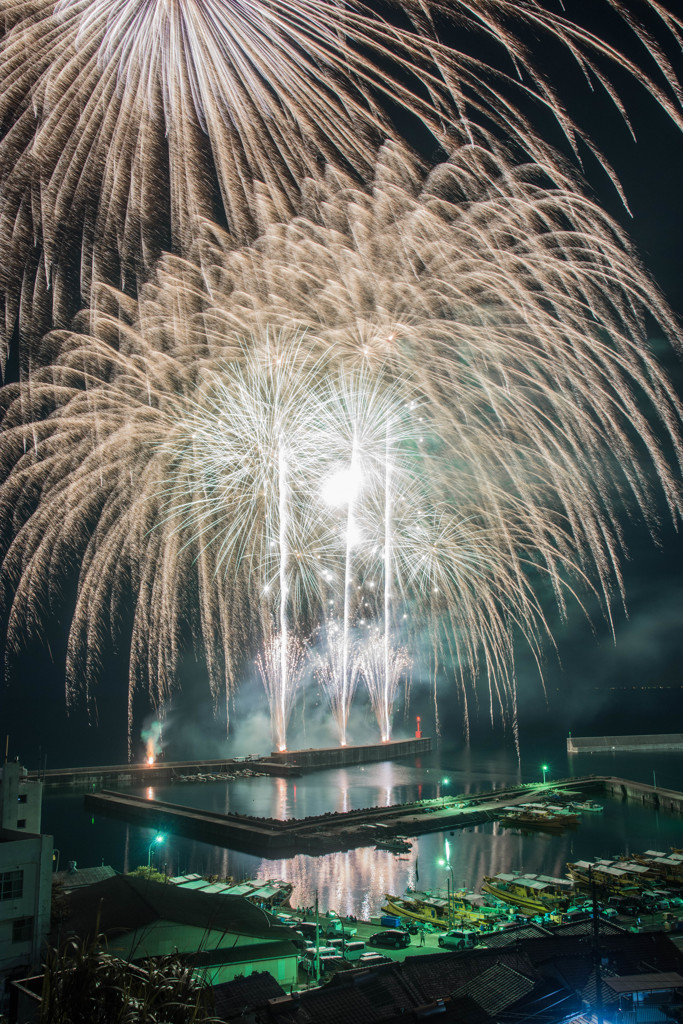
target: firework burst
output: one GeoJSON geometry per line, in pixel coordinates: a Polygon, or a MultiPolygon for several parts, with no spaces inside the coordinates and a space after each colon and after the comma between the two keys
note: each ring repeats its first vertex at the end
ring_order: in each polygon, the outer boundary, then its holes
{"type": "MultiPolygon", "coordinates": [[[[34,343],[49,325],[66,326],[83,298],[90,302],[92,282],[103,279],[132,294],[148,276],[162,247],[188,254],[198,216],[226,223],[238,244],[259,234],[272,219],[285,220],[302,207],[302,183],[329,164],[352,171],[359,183],[372,177],[377,144],[396,135],[386,109],[407,113],[439,142],[471,141],[482,127],[512,141],[566,185],[567,172],[529,120],[528,109],[548,109],[578,157],[580,139],[596,150],[568,114],[561,95],[533,57],[539,35],[565,49],[586,79],[596,82],[611,97],[620,116],[627,116],[608,74],[614,65],[638,79],[680,126],[681,86],[657,34],[641,26],[632,2],[593,0],[621,21],[623,32],[632,36],[623,53],[540,0],[436,0],[386,4],[386,18],[362,3],[340,4],[333,0],[173,0],[5,0],[1,8],[5,32],[0,51],[0,178],[3,182],[0,229],[6,346],[18,325],[25,369],[40,356],[34,343]],[[481,39],[487,58],[475,57],[481,39]]],[[[669,39],[680,42],[681,18],[654,0],[639,0],[643,24],[653,23],[669,39]]]]}
{"type": "Polygon", "coordinates": [[[144,683],[158,704],[170,690],[188,633],[203,650],[214,695],[228,692],[245,657],[281,637],[281,670],[292,642],[325,621],[330,599],[344,605],[349,632],[365,623],[383,636],[386,681],[401,645],[427,637],[419,656],[434,674],[437,662],[462,680],[487,678],[492,708],[514,713],[513,640],[521,632],[539,657],[545,623],[533,588],[541,575],[550,582],[562,610],[573,588],[595,587],[607,616],[620,587],[621,517],[625,505],[641,511],[654,531],[654,488],[663,491],[674,519],[680,515],[680,408],[648,351],[645,323],[652,316],[675,338],[674,320],[614,222],[576,191],[548,186],[542,167],[519,164],[482,142],[462,148],[428,175],[395,144],[382,149],[371,191],[332,171],[307,189],[307,215],[269,229],[251,246],[239,247],[216,226],[205,224],[193,261],[167,256],[137,302],[102,286],[80,332],[57,332],[45,341],[53,360],[25,383],[5,389],[2,448],[3,594],[10,657],[62,602],[69,571],[79,580],[66,659],[70,697],[84,684],[92,694],[108,629],[124,628],[117,616],[134,594],[129,692],[144,683]],[[349,507],[333,510],[320,499],[324,483],[356,460],[365,479],[351,515],[362,536],[349,561],[349,507]],[[654,426],[663,427],[673,459],[663,457],[654,426]]]}

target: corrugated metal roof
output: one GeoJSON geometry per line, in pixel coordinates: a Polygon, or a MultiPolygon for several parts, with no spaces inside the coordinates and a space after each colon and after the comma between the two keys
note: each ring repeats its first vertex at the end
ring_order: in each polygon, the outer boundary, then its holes
{"type": "Polygon", "coordinates": [[[617,994],[674,989],[683,987],[683,976],[676,972],[664,972],[656,974],[648,974],[607,977],[602,982],[617,994]]]}

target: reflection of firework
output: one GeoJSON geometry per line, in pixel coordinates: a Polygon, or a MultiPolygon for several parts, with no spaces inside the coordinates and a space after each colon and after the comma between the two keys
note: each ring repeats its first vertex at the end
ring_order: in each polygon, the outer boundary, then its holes
{"type": "MultiPolygon", "coordinates": [[[[549,164],[550,150],[526,117],[530,97],[555,117],[575,153],[583,135],[528,45],[541,35],[565,48],[585,74],[601,84],[621,107],[605,71],[611,62],[640,80],[675,121],[681,122],[680,90],[665,51],[633,12],[634,0],[592,0],[592,4],[622,18],[621,33],[632,36],[624,50],[642,54],[640,65],[558,12],[555,5],[511,3],[507,0],[389,2],[387,20],[361,3],[341,4],[333,0],[210,0],[15,0],[2,6],[5,32],[0,51],[0,121],[7,126],[0,146],[2,286],[7,295],[6,340],[18,322],[23,339],[35,339],[50,320],[64,326],[81,294],[90,297],[91,281],[99,276],[130,290],[147,277],[161,246],[187,252],[196,215],[227,222],[234,239],[253,238],[268,220],[288,218],[300,205],[303,179],[320,175],[323,161],[351,170],[361,181],[371,175],[377,142],[396,133],[381,107],[388,96],[392,110],[407,111],[438,139],[471,140],[483,125],[512,140],[533,158],[549,164]],[[448,47],[436,39],[436,25],[444,26],[448,47]]],[[[681,20],[653,0],[640,0],[641,11],[677,40],[681,20]]],[[[553,161],[552,174],[559,184],[567,182],[561,161],[553,161]]]]}
{"type": "Polygon", "coordinates": [[[286,740],[287,728],[297,690],[303,671],[306,648],[300,640],[290,634],[278,633],[266,641],[264,651],[258,655],[256,663],[268,696],[274,742],[278,751],[286,750],[286,740]]]}
{"type": "Polygon", "coordinates": [[[173,681],[187,622],[205,653],[213,690],[233,679],[240,659],[284,627],[301,636],[323,621],[322,604],[344,597],[349,515],[322,505],[321,486],[337,471],[349,467],[371,386],[390,412],[373,418],[352,525],[362,525],[350,568],[356,586],[348,623],[357,625],[361,597],[373,627],[394,638],[399,624],[431,639],[423,657],[450,663],[456,676],[487,677],[493,705],[512,707],[510,660],[517,629],[535,645],[544,628],[534,587],[541,573],[550,582],[563,609],[568,588],[592,581],[608,615],[613,591],[620,589],[621,510],[628,499],[649,518],[657,480],[675,517],[681,511],[678,484],[656,441],[653,424],[662,423],[678,460],[680,411],[667,382],[648,352],[644,325],[650,313],[673,332],[673,319],[612,221],[574,191],[541,188],[538,168],[523,167],[480,145],[465,146],[427,177],[393,144],[382,151],[371,195],[334,176],[311,192],[307,216],[269,230],[251,247],[239,248],[216,227],[207,226],[194,263],[167,256],[137,304],[103,287],[89,316],[90,335],[59,333],[45,340],[55,359],[24,384],[5,389],[0,518],[6,526],[3,580],[9,612],[9,654],[43,621],[46,605],[62,608],[63,573],[72,567],[80,579],[67,654],[69,685],[96,678],[105,636],[134,590],[130,687],[143,680],[159,696],[173,681]],[[384,573],[392,602],[386,615],[384,573]]]}

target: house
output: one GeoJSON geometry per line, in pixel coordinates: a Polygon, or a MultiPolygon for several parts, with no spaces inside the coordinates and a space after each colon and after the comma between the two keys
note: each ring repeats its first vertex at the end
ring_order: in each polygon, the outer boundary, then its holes
{"type": "Polygon", "coordinates": [[[110,953],[132,962],[174,953],[191,962],[211,984],[228,981],[240,975],[246,976],[255,971],[268,971],[284,989],[290,988],[297,980],[297,949],[291,940],[293,932],[268,913],[241,897],[211,894],[137,877],[115,876],[67,894],[67,914],[60,926],[60,940],[73,934],[87,941],[104,935],[110,953]]]}

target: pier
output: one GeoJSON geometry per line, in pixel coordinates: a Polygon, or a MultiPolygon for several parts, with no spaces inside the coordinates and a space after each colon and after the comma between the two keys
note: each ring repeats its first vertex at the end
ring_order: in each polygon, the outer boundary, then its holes
{"type": "Polygon", "coordinates": [[[491,792],[325,814],[301,819],[258,818],[235,813],[221,814],[108,790],[85,795],[85,803],[90,810],[162,831],[172,832],[215,845],[274,858],[288,857],[299,853],[322,854],[373,845],[379,840],[397,836],[413,836],[450,829],[470,827],[499,819],[511,805],[532,801],[557,789],[576,793],[601,792],[617,798],[632,799],[674,813],[683,813],[683,793],[607,776],[588,776],[495,790],[491,792]]]}

